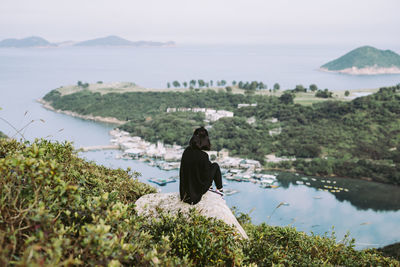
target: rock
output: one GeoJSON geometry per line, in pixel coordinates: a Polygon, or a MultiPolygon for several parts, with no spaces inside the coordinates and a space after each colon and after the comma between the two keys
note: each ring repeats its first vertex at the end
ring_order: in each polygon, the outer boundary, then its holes
{"type": "Polygon", "coordinates": [[[158,213],[156,207],[165,212],[169,212],[176,215],[179,210],[183,213],[188,213],[190,208],[194,208],[202,215],[206,217],[212,217],[223,221],[229,225],[233,225],[237,230],[237,231],[243,238],[248,239],[248,236],[231,211],[222,197],[215,193],[209,191],[203,195],[201,201],[195,205],[191,205],[183,202],[180,200],[179,193],[162,193],[148,194],[141,197],[136,201],[136,210],[139,215],[148,216],[153,216],[157,217],[158,213]]]}

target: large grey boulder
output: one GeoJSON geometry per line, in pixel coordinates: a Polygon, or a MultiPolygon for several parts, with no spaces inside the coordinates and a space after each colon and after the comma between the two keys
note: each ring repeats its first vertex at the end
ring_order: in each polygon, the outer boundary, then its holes
{"type": "Polygon", "coordinates": [[[229,225],[233,225],[237,230],[237,231],[243,238],[248,239],[248,236],[231,211],[222,197],[215,193],[209,191],[203,195],[201,201],[195,205],[191,205],[183,202],[180,200],[179,193],[162,193],[148,194],[141,197],[137,200],[135,209],[139,215],[157,217],[158,212],[155,208],[159,208],[164,212],[168,212],[171,214],[177,214],[179,211],[187,214],[191,208],[195,208],[200,214],[206,217],[212,217],[223,221],[229,225]]]}

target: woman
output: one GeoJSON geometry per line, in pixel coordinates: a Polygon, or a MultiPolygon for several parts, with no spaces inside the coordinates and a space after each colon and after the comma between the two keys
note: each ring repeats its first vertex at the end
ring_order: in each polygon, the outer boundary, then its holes
{"type": "Polygon", "coordinates": [[[202,150],[210,150],[211,146],[207,130],[203,127],[202,127],[195,130],[188,147],[184,151],[181,159],[180,172],[180,197],[182,201],[191,204],[197,204],[201,199],[202,195],[206,193],[211,186],[213,181],[214,181],[218,191],[222,193],[222,178],[220,168],[217,163],[211,163],[208,154],[202,150]]]}

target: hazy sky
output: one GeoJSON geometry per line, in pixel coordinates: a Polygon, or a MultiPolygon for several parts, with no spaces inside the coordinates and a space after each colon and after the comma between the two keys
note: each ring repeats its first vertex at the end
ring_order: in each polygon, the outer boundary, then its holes
{"type": "Polygon", "coordinates": [[[117,35],[134,41],[139,40],[167,41],[173,40],[179,43],[223,43],[227,42],[244,43],[292,43],[321,44],[332,43],[377,45],[382,44],[400,45],[400,0],[262,0],[95,0],[0,0],[0,39],[9,38],[20,38],[34,35],[41,36],[52,42],[68,40],[78,41],[110,35],[117,35]]]}

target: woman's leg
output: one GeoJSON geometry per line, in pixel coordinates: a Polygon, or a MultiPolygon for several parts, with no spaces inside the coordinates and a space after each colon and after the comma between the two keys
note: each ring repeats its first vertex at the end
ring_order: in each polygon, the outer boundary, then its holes
{"type": "Polygon", "coordinates": [[[214,181],[215,185],[216,185],[217,189],[222,189],[223,185],[222,184],[222,177],[219,165],[216,163],[212,163],[211,165],[210,172],[210,176],[212,180],[210,181],[214,181]]]}

